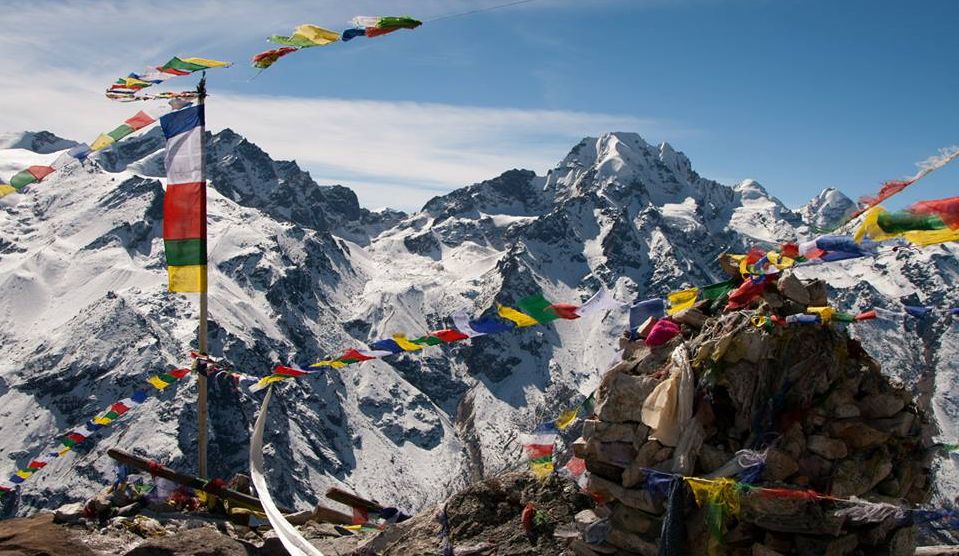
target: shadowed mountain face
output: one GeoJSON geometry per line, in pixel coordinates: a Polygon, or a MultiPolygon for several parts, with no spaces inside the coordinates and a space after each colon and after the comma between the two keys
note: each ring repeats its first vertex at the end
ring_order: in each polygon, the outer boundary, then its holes
{"type": "MultiPolygon", "coordinates": [[[[478,315],[538,291],[555,302],[581,303],[602,284],[625,302],[724,279],[715,258],[724,251],[804,238],[842,218],[852,204],[839,192],[827,190],[802,209],[791,211],[752,179],[729,187],[697,175],[687,157],[667,144],[652,146],[634,133],[612,133],[582,141],[545,177],[519,169],[432,199],[416,214],[363,209],[348,187],[319,185],[294,162],[276,161],[229,129],[209,136],[210,350],[247,374],[266,374],[278,363],[302,365],[399,332],[413,337],[450,325],[449,315],[462,308],[478,315]]],[[[55,434],[80,423],[139,386],[148,373],[186,365],[196,334],[196,299],[167,293],[162,236],[163,140],[156,129],[125,141],[83,165],[69,166],[23,194],[8,196],[0,206],[0,346],[0,429],[11,432],[0,447],[1,473],[9,472],[55,440],[55,434]]],[[[520,453],[515,437],[594,388],[616,353],[626,313],[614,311],[606,315],[519,330],[353,366],[280,385],[271,408],[267,452],[271,485],[284,505],[310,504],[333,483],[410,511],[442,499],[453,488],[516,464],[520,453]]],[[[108,483],[113,470],[105,449],[116,445],[190,471],[195,451],[195,389],[190,379],[133,411],[68,458],[51,465],[25,483],[17,512],[82,497],[108,483]]],[[[954,286],[959,270],[953,245],[916,250],[885,250],[879,258],[811,267],[803,273],[828,280],[835,305],[849,311],[875,306],[893,308],[903,300],[945,307],[958,305],[954,286]]],[[[959,435],[959,400],[953,388],[959,344],[955,325],[935,319],[907,324],[875,321],[852,329],[868,350],[933,409],[947,440],[959,435]]],[[[224,477],[246,468],[249,428],[261,399],[224,381],[211,385],[211,463],[214,476],[224,477]]],[[[49,149],[60,138],[37,140],[38,134],[3,136],[0,171],[57,154],[49,149]]],[[[950,467],[938,475],[944,494],[957,490],[950,467]]]]}

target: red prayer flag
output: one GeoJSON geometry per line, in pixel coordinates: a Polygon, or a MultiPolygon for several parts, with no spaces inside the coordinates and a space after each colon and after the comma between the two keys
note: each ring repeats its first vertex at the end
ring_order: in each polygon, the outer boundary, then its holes
{"type": "Polygon", "coordinates": [[[538,445],[534,444],[524,446],[524,451],[529,459],[535,459],[552,456],[554,449],[553,445],[538,445]]]}
{"type": "Polygon", "coordinates": [[[206,237],[206,206],[205,183],[193,183],[168,185],[164,199],[163,240],[201,239],[206,237]]]}
{"type": "Polygon", "coordinates": [[[112,405],[110,409],[118,415],[122,415],[131,409],[121,402],[117,402],[112,405]]]}
{"type": "Polygon", "coordinates": [[[855,320],[858,321],[872,320],[877,318],[877,312],[874,310],[870,310],[861,313],[855,316],[855,320]]]}
{"type": "Polygon", "coordinates": [[[178,369],[172,370],[167,373],[177,379],[180,379],[186,376],[190,373],[190,369],[183,368],[185,369],[178,369]]]}
{"type": "Polygon", "coordinates": [[[292,377],[301,376],[307,374],[305,371],[285,366],[277,366],[274,370],[274,374],[289,376],[294,376],[292,377]]]}
{"type": "Polygon", "coordinates": [[[400,28],[387,28],[367,27],[365,30],[365,37],[373,37],[380,36],[391,33],[398,30],[400,28]]]}
{"type": "Polygon", "coordinates": [[[56,172],[54,168],[47,166],[30,166],[27,170],[38,182],[42,181],[45,177],[54,172],[56,172]]]}
{"type": "Polygon", "coordinates": [[[430,335],[438,338],[446,343],[450,343],[470,338],[468,336],[456,330],[450,329],[440,330],[431,332],[430,335]]]}
{"type": "Polygon", "coordinates": [[[78,433],[71,433],[67,435],[68,439],[72,440],[76,443],[82,443],[86,438],[86,437],[78,433]]]}
{"type": "Polygon", "coordinates": [[[579,306],[570,304],[554,304],[547,306],[547,309],[551,309],[562,319],[572,320],[580,318],[580,315],[575,312],[579,309],[579,306]]]}
{"type": "Polygon", "coordinates": [[[754,282],[751,280],[747,280],[729,295],[729,301],[726,310],[735,310],[746,306],[762,294],[765,288],[765,282],[754,282]]]}
{"type": "Polygon", "coordinates": [[[931,215],[935,215],[941,218],[946,225],[951,229],[959,229],[959,197],[944,198],[946,199],[920,201],[911,206],[908,210],[916,214],[931,215]]]}
{"type": "Polygon", "coordinates": [[[348,349],[340,358],[340,360],[351,359],[359,361],[365,361],[375,359],[372,357],[366,356],[354,349],[348,349]]]}
{"type": "Polygon", "coordinates": [[[156,119],[142,111],[141,111],[124,122],[134,130],[139,130],[155,122],[156,119]]]}

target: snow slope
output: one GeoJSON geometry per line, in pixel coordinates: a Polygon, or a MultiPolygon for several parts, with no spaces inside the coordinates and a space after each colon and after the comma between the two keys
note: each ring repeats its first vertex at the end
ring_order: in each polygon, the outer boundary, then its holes
{"type": "MultiPolygon", "coordinates": [[[[209,137],[211,309],[211,353],[224,356],[246,373],[265,374],[278,362],[303,364],[400,331],[412,336],[452,324],[446,318],[457,309],[479,314],[541,290],[551,300],[578,303],[604,284],[623,301],[724,279],[715,260],[721,252],[806,237],[812,228],[835,223],[848,208],[841,193],[828,190],[798,211],[790,210],[752,179],[730,187],[698,176],[687,157],[667,144],[653,146],[631,132],[584,139],[545,177],[518,169],[430,200],[418,214],[363,210],[349,188],[318,185],[293,162],[276,161],[237,133],[227,130],[209,137]]],[[[81,167],[75,166],[0,202],[0,346],[0,452],[6,472],[26,462],[56,432],[87,419],[104,405],[126,395],[150,372],[185,364],[195,336],[196,300],[166,293],[162,240],[162,140],[154,130],[129,139],[81,167]]],[[[615,356],[625,312],[527,329],[368,363],[278,386],[267,433],[271,484],[281,504],[313,503],[333,483],[409,510],[421,508],[463,484],[518,463],[516,436],[590,391],[615,356]]],[[[104,484],[112,471],[104,449],[116,445],[188,470],[195,447],[194,389],[188,384],[152,400],[88,445],[32,478],[22,490],[18,512],[87,495],[104,484]]],[[[902,300],[956,307],[957,249],[950,246],[885,252],[879,259],[808,268],[807,276],[828,278],[840,308],[893,307],[902,300]]],[[[947,439],[959,434],[959,401],[952,387],[959,341],[954,323],[939,322],[863,324],[856,332],[889,373],[925,392],[947,439]]],[[[211,386],[211,473],[224,477],[243,469],[257,399],[222,382],[211,386]]],[[[32,152],[29,136],[6,135],[0,155],[0,178],[57,155],[32,152]]],[[[958,484],[947,461],[940,481],[949,496],[958,484]]],[[[63,140],[46,136],[44,146],[63,140]]]]}

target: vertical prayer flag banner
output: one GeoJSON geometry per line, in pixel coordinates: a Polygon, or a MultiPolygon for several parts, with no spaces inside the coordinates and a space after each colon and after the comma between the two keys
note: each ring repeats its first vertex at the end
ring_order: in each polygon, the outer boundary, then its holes
{"type": "Polygon", "coordinates": [[[207,238],[206,181],[204,173],[203,148],[205,125],[204,105],[199,104],[162,116],[160,122],[166,141],[166,155],[167,187],[164,199],[163,235],[169,276],[169,291],[183,293],[201,293],[207,291],[207,238]]]}
{"type": "Polygon", "coordinates": [[[532,471],[538,478],[543,479],[550,475],[554,471],[553,454],[555,441],[558,435],[554,426],[549,423],[540,426],[531,434],[520,435],[520,440],[523,446],[524,453],[532,471]]]}

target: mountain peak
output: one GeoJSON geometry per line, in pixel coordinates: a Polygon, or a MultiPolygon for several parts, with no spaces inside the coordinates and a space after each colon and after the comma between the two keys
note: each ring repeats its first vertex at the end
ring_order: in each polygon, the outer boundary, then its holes
{"type": "Polygon", "coordinates": [[[0,150],[5,149],[25,149],[40,154],[49,154],[66,149],[68,149],[78,144],[77,142],[62,138],[48,131],[40,131],[34,132],[28,131],[18,132],[0,133],[0,150]]]}
{"type": "Polygon", "coordinates": [[[840,191],[831,187],[827,187],[805,205],[797,211],[806,223],[817,228],[830,228],[836,226],[856,210],[857,204],[840,191]]]}

